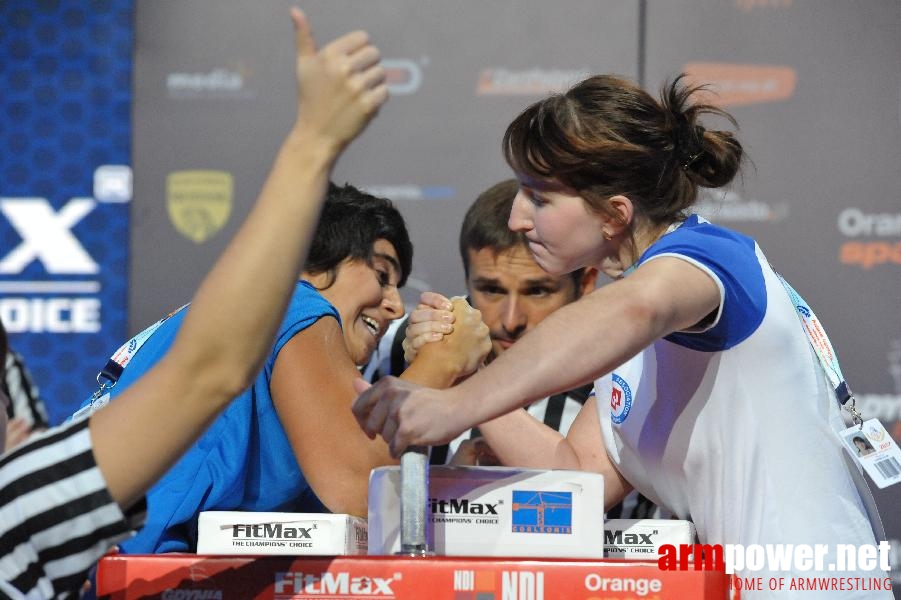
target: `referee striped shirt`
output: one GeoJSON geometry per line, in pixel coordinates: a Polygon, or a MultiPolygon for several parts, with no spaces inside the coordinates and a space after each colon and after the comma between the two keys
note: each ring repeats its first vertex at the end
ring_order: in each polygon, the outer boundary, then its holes
{"type": "Polygon", "coordinates": [[[94,460],[87,418],[50,430],[33,438],[0,458],[0,598],[59,598],[76,597],[87,576],[87,572],[112,545],[128,536],[142,518],[146,505],[142,500],[125,515],[110,496],[104,479],[94,460]]]}
{"type": "Polygon", "coordinates": [[[39,390],[25,364],[22,356],[12,350],[8,350],[5,359],[3,374],[0,385],[12,401],[8,413],[9,418],[22,418],[33,429],[43,429],[48,427],[48,418],[45,405],[40,397],[39,390]]]}

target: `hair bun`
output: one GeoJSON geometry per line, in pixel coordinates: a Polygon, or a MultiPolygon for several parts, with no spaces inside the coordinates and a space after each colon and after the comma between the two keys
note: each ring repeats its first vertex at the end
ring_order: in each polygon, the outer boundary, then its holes
{"type": "Polygon", "coordinates": [[[679,160],[679,164],[682,169],[688,171],[704,153],[703,141],[706,130],[702,125],[695,125],[692,127],[686,120],[683,125],[678,128],[675,144],[675,150],[679,160]]]}

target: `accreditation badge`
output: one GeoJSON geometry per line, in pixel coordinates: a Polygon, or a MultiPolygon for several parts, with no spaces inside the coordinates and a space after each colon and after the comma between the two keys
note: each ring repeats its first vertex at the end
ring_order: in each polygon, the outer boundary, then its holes
{"type": "Polygon", "coordinates": [[[882,489],[901,481],[901,450],[878,419],[871,419],[866,421],[861,425],[855,425],[842,431],[840,435],[847,449],[850,453],[864,469],[878,487],[882,489]]]}

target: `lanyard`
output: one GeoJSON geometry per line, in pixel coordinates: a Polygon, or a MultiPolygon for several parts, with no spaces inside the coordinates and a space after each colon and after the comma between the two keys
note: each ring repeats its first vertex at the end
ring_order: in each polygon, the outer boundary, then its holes
{"type": "Polygon", "coordinates": [[[143,345],[164,322],[188,306],[186,304],[162,318],[136,335],[120,347],[108,361],[106,365],[97,375],[97,380],[102,390],[114,386],[129,362],[143,345]]]}
{"type": "Polygon", "coordinates": [[[91,414],[106,404],[109,400],[109,394],[108,390],[115,386],[124,369],[142,346],[164,322],[188,306],[190,304],[186,304],[162,318],[136,335],[119,347],[96,377],[99,388],[93,393],[90,403],[72,415],[71,419],[75,419],[87,414],[91,414]]]}
{"type": "Polygon", "coordinates": [[[835,353],[828,337],[819,320],[811,308],[786,280],[779,273],[774,271],[789,296],[797,311],[798,315],[812,348],[818,358],[833,389],[840,406],[845,407],[852,415],[856,423],[862,426],[863,420],[862,416],[856,408],[856,400],[842,373],[835,353]]]}
{"type": "MultiPolygon", "coordinates": [[[[804,330],[813,349],[820,362],[833,389],[840,406],[846,408],[852,415],[856,424],[863,425],[863,417],[856,407],[856,401],[841,371],[837,357],[826,333],[812,309],[782,276],[773,269],[789,296],[796,309],[804,330]]],[[[670,225],[663,235],[667,235],[680,227],[684,222],[677,222],[670,225]]],[[[623,271],[621,278],[627,276],[637,268],[637,262],[623,271]]],[[[707,223],[703,218],[698,217],[698,223],[707,223]]]]}

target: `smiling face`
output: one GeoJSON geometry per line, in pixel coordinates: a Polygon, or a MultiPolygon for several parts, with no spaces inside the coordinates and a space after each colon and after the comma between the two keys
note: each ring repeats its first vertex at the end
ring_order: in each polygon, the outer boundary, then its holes
{"type": "Polygon", "coordinates": [[[606,256],[614,250],[604,237],[603,232],[604,219],[591,211],[583,198],[558,186],[543,185],[521,178],[519,191],[514,200],[508,224],[511,230],[523,233],[529,241],[529,248],[536,262],[549,273],[559,276],[585,266],[601,266],[606,256]]]}
{"type": "Polygon", "coordinates": [[[364,365],[369,359],[390,322],[404,315],[404,305],[397,287],[401,275],[397,255],[392,243],[380,238],[374,244],[371,264],[359,259],[344,259],[335,270],[333,282],[328,286],[329,274],[323,273],[312,275],[304,274],[304,278],[317,288],[324,297],[335,306],[341,318],[344,338],[350,356],[356,365],[364,365]]]}
{"type": "Polygon", "coordinates": [[[575,300],[594,286],[596,271],[586,272],[578,286],[570,275],[556,277],[547,273],[536,263],[528,249],[522,246],[515,246],[505,250],[497,251],[493,248],[469,249],[467,288],[473,306],[481,311],[483,321],[489,327],[492,344],[493,355],[499,355],[532,328],[557,309],[575,300]]]}

